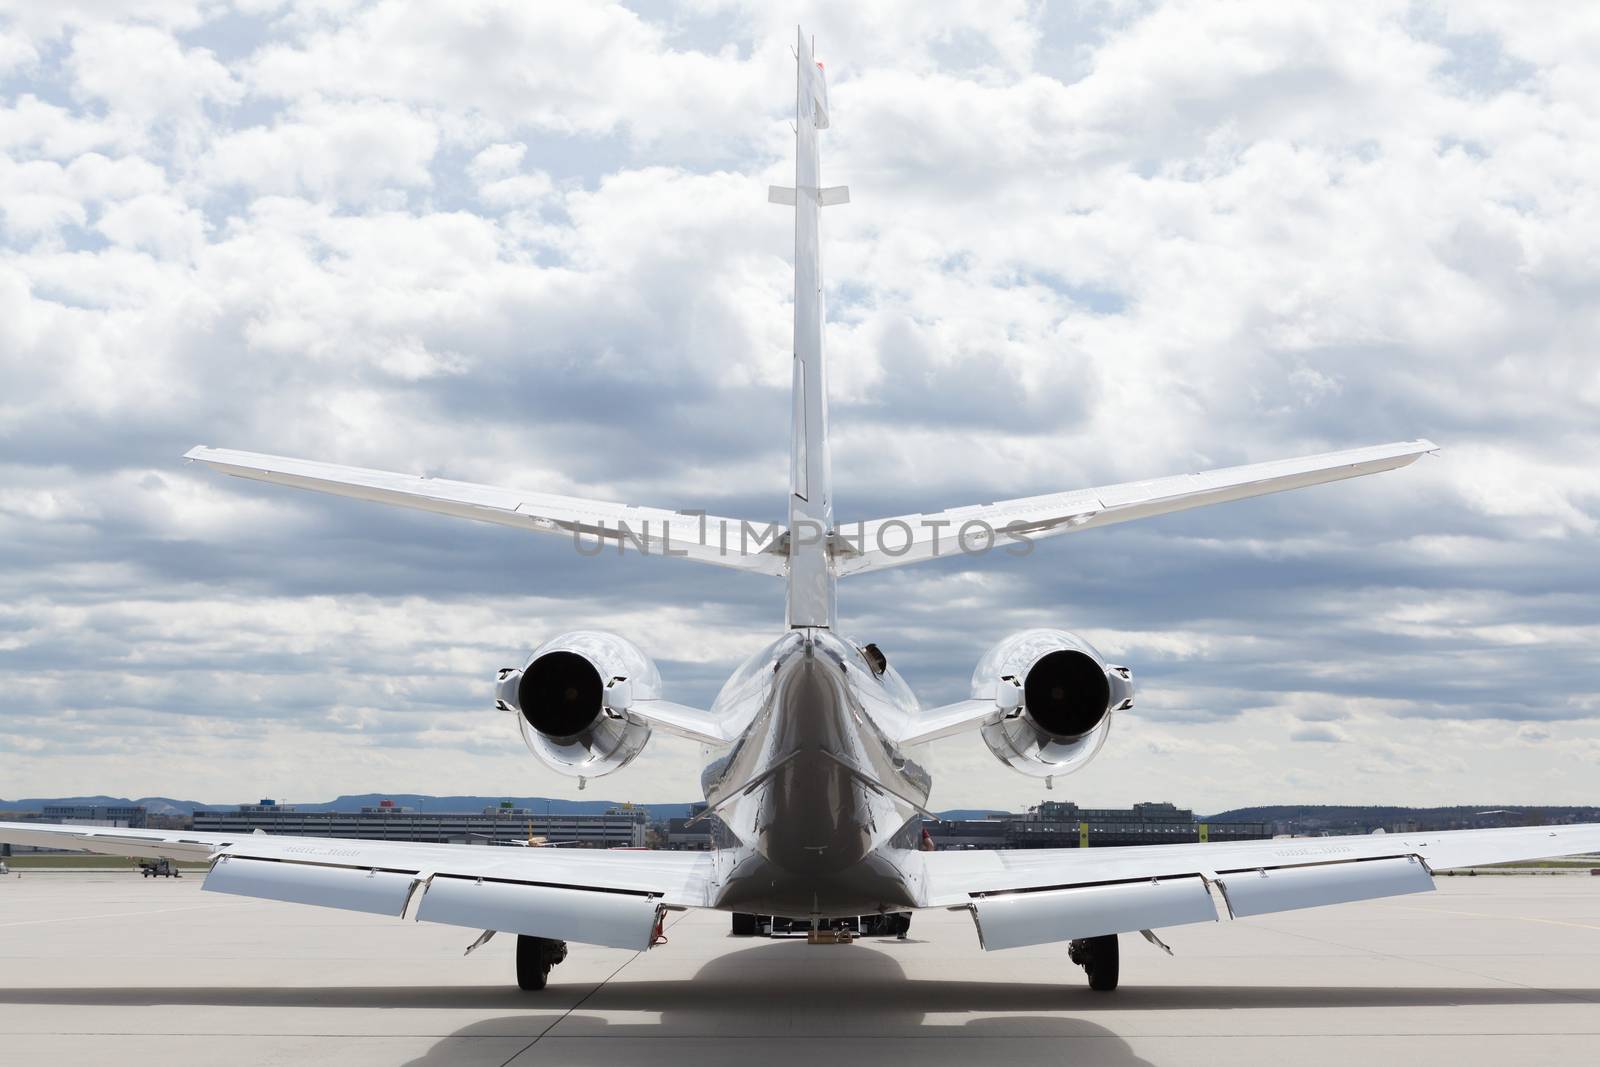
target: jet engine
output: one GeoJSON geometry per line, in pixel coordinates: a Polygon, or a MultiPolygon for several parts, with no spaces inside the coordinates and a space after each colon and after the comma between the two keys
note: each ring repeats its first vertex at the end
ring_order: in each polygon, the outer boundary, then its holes
{"type": "Polygon", "coordinates": [[[573,631],[557,636],[537,648],[521,669],[504,668],[499,672],[496,707],[517,713],[523,740],[540,760],[559,773],[582,779],[606,775],[628,765],[643,749],[651,734],[650,726],[627,712],[634,701],[660,697],[660,674],[651,660],[633,644],[620,636],[598,631],[573,631]]]}
{"type": "Polygon", "coordinates": [[[1128,668],[1110,665],[1089,642],[1067,631],[1035,629],[1011,635],[987,651],[972,677],[972,698],[995,701],[998,715],[980,728],[983,740],[1000,762],[1032,777],[1049,778],[1076,770],[1090,762],[1109,734],[1111,712],[1133,707],[1134,688],[1128,668]]]}

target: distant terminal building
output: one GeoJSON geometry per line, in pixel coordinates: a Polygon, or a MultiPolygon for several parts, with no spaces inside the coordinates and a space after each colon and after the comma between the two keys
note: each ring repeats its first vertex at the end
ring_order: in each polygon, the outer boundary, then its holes
{"type": "Polygon", "coordinates": [[[667,819],[666,836],[666,848],[673,850],[705,851],[711,849],[712,833],[711,819],[700,818],[708,808],[706,803],[697,803],[690,806],[690,816],[667,819]]]}
{"type": "Polygon", "coordinates": [[[1270,838],[1270,826],[1263,822],[1200,822],[1191,809],[1181,809],[1168,802],[1139,803],[1128,809],[1082,808],[1071,802],[1046,801],[1023,814],[968,821],[938,821],[925,824],[939,849],[988,848],[1056,848],[1124,846],[1209,841],[1233,841],[1270,838]]]}
{"type": "Polygon", "coordinates": [[[140,805],[94,805],[58,804],[44,806],[39,817],[40,821],[56,823],[73,823],[138,828],[147,826],[147,809],[140,805]]]}
{"type": "Polygon", "coordinates": [[[643,809],[618,808],[599,814],[544,813],[505,804],[475,812],[451,813],[421,812],[386,801],[351,812],[309,811],[263,799],[259,804],[195,811],[193,827],[196,831],[244,834],[259,830],[271,834],[443,843],[507,843],[525,841],[531,836],[553,844],[568,844],[596,848],[644,848],[649,817],[643,809]]]}
{"type": "Polygon", "coordinates": [[[1010,823],[1019,816],[996,816],[977,820],[943,820],[923,823],[939,850],[963,849],[1001,849],[1009,847],[1008,830],[1010,823]]]}
{"type": "MultiPolygon", "coordinates": [[[[131,805],[56,804],[43,806],[40,811],[8,813],[0,817],[7,821],[32,821],[52,823],[72,823],[113,827],[143,828],[147,826],[147,814],[145,806],[131,805]]],[[[3,845],[0,849],[0,856],[38,852],[54,853],[68,850],[57,849],[3,845]]]]}

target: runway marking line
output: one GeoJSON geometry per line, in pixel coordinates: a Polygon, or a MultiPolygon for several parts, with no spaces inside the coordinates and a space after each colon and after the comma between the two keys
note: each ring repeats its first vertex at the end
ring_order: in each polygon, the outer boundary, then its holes
{"type": "Polygon", "coordinates": [[[151,910],[123,913],[105,913],[94,915],[78,915],[53,918],[0,923],[0,928],[66,922],[76,922],[125,917],[136,917],[176,912],[246,906],[250,901],[239,901],[151,910]]]}
{"type": "Polygon", "coordinates": [[[1386,904],[1380,906],[1401,910],[1426,913],[1436,913],[1493,919],[1507,919],[1599,931],[1600,925],[1537,917],[1476,912],[1442,908],[1412,906],[1395,904],[1386,904]]]}

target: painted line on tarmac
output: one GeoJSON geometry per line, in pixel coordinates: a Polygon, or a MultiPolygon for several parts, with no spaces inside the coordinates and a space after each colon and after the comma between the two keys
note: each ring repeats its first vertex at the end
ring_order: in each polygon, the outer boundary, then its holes
{"type": "Polygon", "coordinates": [[[1507,919],[1600,931],[1600,925],[1538,917],[1475,912],[1443,908],[1421,907],[1393,904],[1383,905],[1395,909],[1426,913],[1435,913],[1502,920],[1507,919]]]}
{"type": "Polygon", "coordinates": [[[93,915],[78,915],[53,918],[0,923],[0,928],[67,922],[78,922],[112,918],[133,917],[197,910],[203,910],[246,906],[250,902],[242,901],[161,909],[122,913],[105,913],[93,915]]]}

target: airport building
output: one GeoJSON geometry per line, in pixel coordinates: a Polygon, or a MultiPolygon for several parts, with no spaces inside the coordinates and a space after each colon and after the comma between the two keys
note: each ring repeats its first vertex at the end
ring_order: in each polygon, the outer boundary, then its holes
{"type": "Polygon", "coordinates": [[[261,803],[226,809],[196,810],[192,829],[205,832],[250,833],[258,829],[274,834],[440,843],[507,843],[525,841],[531,836],[553,844],[568,844],[596,848],[645,848],[648,817],[644,810],[616,809],[600,814],[547,813],[509,806],[492,807],[476,812],[445,813],[416,811],[387,801],[356,811],[310,811],[264,799],[261,803]]]}
{"type": "MultiPolygon", "coordinates": [[[[55,823],[69,823],[115,827],[143,828],[148,825],[146,807],[135,805],[54,804],[45,806],[39,811],[10,812],[0,813],[0,821],[55,823]]],[[[55,853],[63,850],[21,845],[0,844],[0,857],[16,854],[43,853],[55,853]]]]}
{"type": "Polygon", "coordinates": [[[44,806],[39,816],[40,821],[56,823],[69,823],[141,828],[147,825],[147,809],[140,805],[97,805],[57,804],[44,806]]]}
{"type": "Polygon", "coordinates": [[[667,821],[666,834],[666,848],[673,850],[709,850],[711,846],[711,820],[700,818],[708,806],[704,802],[691,805],[689,817],[672,818],[667,821]]]}
{"type": "MultiPolygon", "coordinates": [[[[1046,801],[1022,814],[1005,814],[981,819],[924,821],[924,826],[940,850],[1097,847],[1211,841],[1232,841],[1271,838],[1271,826],[1264,822],[1200,822],[1192,811],[1164,802],[1139,803],[1128,809],[1082,808],[1071,802],[1046,801]]],[[[695,818],[706,805],[692,807],[690,817],[668,820],[667,848],[693,850],[710,848],[711,820],[695,818]]]]}
{"type": "Polygon", "coordinates": [[[1181,809],[1168,802],[1141,802],[1128,809],[1082,808],[1071,802],[1046,801],[1024,813],[980,820],[940,821],[924,824],[939,849],[986,848],[1049,848],[1100,847],[1262,839],[1272,837],[1270,825],[1263,822],[1200,822],[1191,809],[1181,809]]]}

